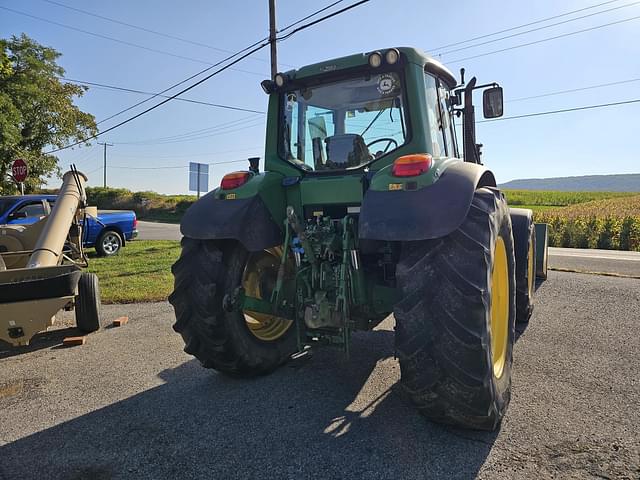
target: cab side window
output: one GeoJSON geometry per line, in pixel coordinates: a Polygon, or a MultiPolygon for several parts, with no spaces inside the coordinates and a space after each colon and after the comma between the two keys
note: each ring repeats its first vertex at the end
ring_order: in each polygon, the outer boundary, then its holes
{"type": "Polygon", "coordinates": [[[449,91],[438,79],[438,94],[440,111],[442,122],[441,120],[441,125],[443,132],[448,156],[453,157],[457,156],[457,152],[456,145],[453,121],[451,114],[451,100],[449,91]]]}
{"type": "Polygon", "coordinates": [[[426,98],[427,103],[426,107],[432,147],[432,154],[436,157],[445,156],[449,155],[446,148],[442,119],[439,104],[437,80],[429,74],[425,74],[426,98]]]}

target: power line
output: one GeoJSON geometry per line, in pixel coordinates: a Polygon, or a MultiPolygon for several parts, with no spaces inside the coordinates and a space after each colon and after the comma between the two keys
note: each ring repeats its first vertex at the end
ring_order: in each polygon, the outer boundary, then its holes
{"type": "MultiPolygon", "coordinates": [[[[344,2],[344,0],[338,0],[318,10],[313,13],[306,16],[290,24],[282,29],[278,30],[278,33],[282,33],[299,24],[331,8],[339,4],[344,2]]],[[[283,65],[290,66],[290,65],[283,64],[283,65]]],[[[616,0],[614,1],[620,1],[616,0]]]]}
{"type": "Polygon", "coordinates": [[[98,171],[102,169],[102,166],[99,167],[88,172],[82,172],[86,174],[85,175],[89,176],[89,175],[98,171]]]}
{"type": "Polygon", "coordinates": [[[172,158],[186,158],[205,157],[216,156],[224,154],[251,151],[260,150],[264,149],[264,145],[255,145],[255,146],[239,149],[234,149],[222,151],[188,154],[160,155],[144,155],[140,154],[136,155],[123,155],[119,154],[117,158],[130,158],[134,159],[145,158],[149,159],[172,158]]]}
{"type": "MultiPolygon", "coordinates": [[[[227,69],[268,45],[268,42],[261,41],[255,48],[247,47],[240,52],[248,51],[241,56],[191,85],[183,89],[175,94],[127,119],[103,131],[97,133],[91,136],[63,147],[44,152],[48,154],[63,150],[88,141],[104,134],[130,122],[151,111],[167,103],[173,99],[203,83],[209,79],[227,69]]],[[[289,38],[292,34],[305,29],[320,22],[331,18],[337,15],[369,1],[370,0],[362,0],[349,6],[320,18],[316,20],[295,29],[281,39],[289,38]]],[[[230,58],[239,54],[239,53],[231,56],[230,58]]],[[[185,81],[179,82],[184,83],[185,81]]]]}
{"type": "MultiPolygon", "coordinates": [[[[112,119],[145,103],[158,97],[163,96],[163,94],[207,72],[240,54],[245,52],[259,45],[267,39],[262,39],[262,40],[255,42],[251,45],[221,60],[215,64],[200,71],[174,84],[151,96],[113,114],[97,123],[100,124],[112,119]]],[[[163,97],[169,100],[177,97],[175,96],[171,96],[163,97]]],[[[248,55],[241,57],[238,61],[247,57],[248,55]]],[[[260,46],[256,51],[263,47],[260,46]]]]}
{"type": "Polygon", "coordinates": [[[255,123],[257,119],[255,117],[250,119],[246,118],[229,122],[205,129],[197,130],[177,135],[165,137],[161,137],[136,141],[115,142],[119,145],[136,145],[140,146],[165,144],[172,143],[178,143],[214,137],[225,134],[231,133],[261,125],[264,119],[259,119],[258,123],[255,123]],[[239,125],[250,123],[249,125],[239,125]]]}
{"type": "Polygon", "coordinates": [[[579,30],[567,33],[545,38],[534,41],[516,45],[497,50],[450,61],[446,63],[459,63],[464,61],[478,58],[515,49],[533,45],[542,43],[590,31],[635,20],[640,18],[640,15],[628,18],[579,30]]]}
{"type": "MultiPolygon", "coordinates": [[[[168,96],[163,94],[144,91],[100,83],[72,79],[64,77],[60,77],[62,80],[79,85],[90,86],[100,88],[139,94],[151,95],[163,98],[168,98],[168,96]]],[[[267,112],[240,107],[214,103],[186,98],[176,98],[176,100],[220,108],[261,114],[265,114],[267,112]]]]}
{"type": "Polygon", "coordinates": [[[85,143],[89,140],[94,139],[126,124],[167,103],[178,96],[192,89],[218,74],[229,68],[243,59],[267,46],[269,43],[263,43],[242,56],[233,61],[227,65],[220,68],[190,86],[183,89],[175,94],[127,119],[122,121],[115,125],[93,135],[82,140],[73,143],[69,145],[52,150],[44,153],[48,154],[60,151],[82,143],[85,143]]]}
{"type": "Polygon", "coordinates": [[[150,139],[123,141],[117,142],[120,144],[132,144],[145,143],[157,141],[170,140],[198,135],[231,127],[249,121],[256,121],[256,116],[248,116],[231,121],[221,123],[208,127],[196,130],[189,131],[169,136],[152,138],[150,139]]]}
{"type": "Polygon", "coordinates": [[[633,6],[638,5],[640,1],[635,1],[635,2],[628,4],[611,8],[597,12],[581,16],[555,23],[531,29],[501,37],[470,45],[438,53],[437,56],[442,56],[464,50],[478,47],[484,45],[512,38],[534,32],[580,20],[586,18],[633,6]]]}
{"type": "Polygon", "coordinates": [[[640,103],[640,99],[631,99],[633,100],[592,105],[583,106],[571,108],[556,110],[532,113],[492,119],[480,120],[475,123],[483,123],[500,121],[532,117],[577,111],[600,108],[624,105],[636,103],[640,103]]]}
{"type": "Polygon", "coordinates": [[[141,143],[138,144],[132,143],[128,145],[135,146],[163,145],[168,144],[190,142],[211,138],[217,137],[228,134],[233,133],[251,128],[262,126],[263,123],[261,119],[259,122],[229,130],[226,130],[210,134],[204,135],[194,136],[170,140],[162,141],[157,141],[141,143]]]}
{"type": "MultiPolygon", "coordinates": [[[[126,22],[78,8],[51,0],[41,0],[44,2],[100,19],[113,23],[121,25],[163,37],[197,46],[206,48],[223,53],[233,53],[232,51],[214,46],[206,43],[196,41],[159,31],[126,22]]],[[[269,62],[269,60],[262,58],[251,58],[254,60],[262,62],[269,62]]]]}
{"type": "Polygon", "coordinates": [[[504,33],[541,23],[566,16],[602,6],[620,1],[621,0],[610,0],[598,4],[567,12],[516,26],[486,34],[449,44],[429,49],[431,51],[435,51],[460,45],[473,41],[504,33]]]}
{"type": "MultiPolygon", "coordinates": [[[[168,166],[146,167],[141,167],[119,166],[112,166],[111,168],[125,169],[132,170],[145,170],[168,169],[177,169],[188,168],[188,165],[177,165],[173,166],[168,166]]],[[[247,162],[247,158],[240,160],[234,160],[218,162],[208,163],[207,165],[213,166],[218,165],[236,163],[243,162],[247,162]]]]}
{"type": "Polygon", "coordinates": [[[540,98],[582,91],[605,87],[618,85],[640,81],[640,78],[631,79],[619,81],[576,88],[571,89],[552,92],[530,96],[517,98],[508,100],[506,103],[510,103],[540,98]]]}
{"type": "MultiPolygon", "coordinates": [[[[96,123],[98,124],[102,123],[133,109],[185,83],[199,76],[233,58],[268,40],[268,37],[264,37],[234,54],[232,54],[213,65],[202,70],[181,81],[174,84],[166,88],[157,94],[152,96],[126,108],[96,123]]],[[[327,8],[325,7],[317,11],[306,17],[312,17],[325,10],[327,8]]],[[[284,28],[283,31],[288,29],[297,22],[294,23],[284,28]]]]}
{"type": "MultiPolygon", "coordinates": [[[[370,0],[361,0],[357,2],[334,12],[330,14],[296,28],[289,33],[283,36],[278,37],[276,40],[279,41],[285,40],[295,34],[301,31],[306,29],[334,16],[338,15],[354,8],[360,5],[368,2],[370,0]]],[[[293,24],[283,29],[283,31],[289,29],[293,24]]]]}
{"type": "MultiPolygon", "coordinates": [[[[25,12],[2,6],[0,6],[1,9],[20,15],[24,16],[74,31],[99,38],[148,51],[198,63],[209,65],[214,65],[210,62],[198,59],[153,48],[101,34],[51,20],[33,15],[25,12]]],[[[236,71],[264,77],[263,73],[239,69],[233,69],[236,71]]]]}

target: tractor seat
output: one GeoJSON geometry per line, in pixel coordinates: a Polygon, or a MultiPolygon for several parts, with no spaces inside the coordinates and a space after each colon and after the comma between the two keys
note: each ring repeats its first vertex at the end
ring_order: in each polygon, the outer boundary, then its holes
{"type": "Polygon", "coordinates": [[[325,139],[327,156],[327,160],[325,164],[325,169],[344,169],[352,167],[357,167],[370,161],[371,157],[370,153],[362,136],[355,134],[342,134],[328,137],[325,139]]]}

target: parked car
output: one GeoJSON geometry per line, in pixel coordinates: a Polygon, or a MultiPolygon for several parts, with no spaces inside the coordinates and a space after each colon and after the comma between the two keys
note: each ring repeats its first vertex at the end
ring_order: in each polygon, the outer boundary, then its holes
{"type": "MultiPolygon", "coordinates": [[[[135,212],[120,210],[103,210],[98,212],[98,218],[87,217],[87,224],[85,229],[83,243],[85,247],[94,247],[98,255],[103,256],[115,255],[126,243],[137,236],[137,220],[135,212]]],[[[0,196],[0,225],[15,224],[30,224],[34,223],[50,213],[56,199],[56,195],[26,195],[22,196],[0,196]]]]}

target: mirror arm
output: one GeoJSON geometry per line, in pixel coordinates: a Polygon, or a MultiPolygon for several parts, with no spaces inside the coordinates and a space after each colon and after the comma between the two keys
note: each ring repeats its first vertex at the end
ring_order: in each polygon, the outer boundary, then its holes
{"type": "Polygon", "coordinates": [[[480,164],[480,156],[476,145],[475,122],[475,112],[473,102],[473,90],[476,89],[476,79],[474,76],[463,89],[464,98],[463,117],[463,138],[464,160],[466,162],[480,164]]]}
{"type": "Polygon", "coordinates": [[[490,83],[475,86],[474,85],[473,90],[479,89],[500,87],[499,86],[499,84],[495,82],[490,83]]]}

